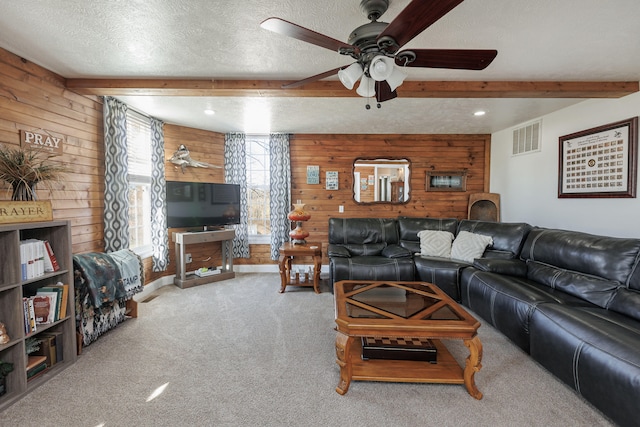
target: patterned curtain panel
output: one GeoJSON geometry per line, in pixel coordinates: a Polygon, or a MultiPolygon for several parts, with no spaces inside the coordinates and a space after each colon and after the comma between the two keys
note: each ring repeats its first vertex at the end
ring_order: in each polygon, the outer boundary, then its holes
{"type": "Polygon", "coordinates": [[[151,193],[151,227],[152,249],[153,253],[152,258],[152,270],[156,272],[166,271],[169,261],[169,245],[166,212],[166,191],[164,145],[163,122],[157,119],[151,118],[150,122],[151,128],[152,160],[151,193]]]}
{"type": "Polygon", "coordinates": [[[289,232],[292,228],[287,216],[291,206],[290,200],[291,196],[291,176],[290,159],[289,138],[289,134],[271,134],[269,142],[270,156],[270,211],[271,215],[270,219],[271,231],[271,259],[276,261],[279,257],[279,249],[283,244],[289,240],[289,232]]]}
{"type": "Polygon", "coordinates": [[[129,241],[128,210],[129,212],[127,167],[128,163],[126,128],[126,119],[127,105],[111,97],[104,97],[103,113],[104,123],[105,165],[104,229],[105,251],[112,252],[129,248],[129,241]]]}
{"type": "Polygon", "coordinates": [[[248,228],[248,208],[246,170],[246,156],[245,133],[230,133],[225,135],[224,163],[225,181],[226,183],[240,184],[241,211],[240,224],[234,226],[235,230],[235,238],[233,242],[233,257],[237,258],[241,257],[245,258],[249,258],[248,228]]]}

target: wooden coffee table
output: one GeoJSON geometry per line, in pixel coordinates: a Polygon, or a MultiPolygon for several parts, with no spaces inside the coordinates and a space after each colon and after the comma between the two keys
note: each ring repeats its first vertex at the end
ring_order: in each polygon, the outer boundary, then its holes
{"type": "Polygon", "coordinates": [[[335,343],[337,362],[340,368],[340,380],[336,390],[340,394],[346,394],[352,380],[361,381],[412,382],[427,383],[463,384],[472,397],[481,400],[482,394],[475,385],[474,375],[481,369],[482,345],[477,334],[480,323],[434,284],[418,282],[340,281],[335,284],[335,295],[337,334],[335,343]],[[429,338],[437,349],[437,363],[411,360],[362,359],[362,337],[429,338]],[[455,360],[441,340],[462,340],[469,350],[464,369],[455,360]]]}

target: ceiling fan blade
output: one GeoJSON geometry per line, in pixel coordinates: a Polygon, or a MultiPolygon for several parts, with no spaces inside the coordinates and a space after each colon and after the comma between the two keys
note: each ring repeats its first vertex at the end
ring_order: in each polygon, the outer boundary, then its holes
{"type": "Polygon", "coordinates": [[[413,0],[378,36],[376,41],[380,44],[382,42],[387,52],[393,53],[431,25],[437,21],[462,2],[464,0],[413,0]],[[395,41],[396,46],[386,44],[383,40],[389,37],[395,41]]]}
{"type": "Polygon", "coordinates": [[[383,102],[397,97],[397,93],[396,90],[392,91],[389,85],[386,81],[376,81],[375,86],[376,98],[377,102],[383,102]]]}
{"type": "Polygon", "coordinates": [[[324,72],[304,79],[281,86],[281,88],[286,89],[290,89],[299,87],[309,83],[314,82],[338,73],[342,69],[347,67],[345,66],[339,67],[335,69],[324,72]]]}
{"type": "Polygon", "coordinates": [[[294,38],[306,42],[329,49],[335,52],[352,52],[359,53],[359,49],[354,46],[314,31],[308,29],[279,18],[272,17],[263,21],[260,25],[263,28],[279,34],[294,38]]]}
{"type": "Polygon", "coordinates": [[[477,70],[481,70],[487,67],[494,59],[497,55],[497,50],[463,49],[413,49],[399,52],[395,58],[396,64],[400,66],[456,69],[477,70]],[[411,60],[414,56],[415,54],[415,59],[411,60]]]}

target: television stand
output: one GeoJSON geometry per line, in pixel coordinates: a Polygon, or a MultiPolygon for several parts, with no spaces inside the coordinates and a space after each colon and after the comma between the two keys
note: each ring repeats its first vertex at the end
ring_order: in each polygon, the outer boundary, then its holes
{"type": "Polygon", "coordinates": [[[233,240],[235,236],[235,230],[224,230],[193,232],[172,232],[172,240],[175,244],[176,268],[176,275],[173,283],[181,288],[186,288],[208,283],[234,278],[235,274],[233,270],[233,240]],[[220,242],[222,255],[222,271],[218,274],[200,277],[192,273],[188,274],[186,267],[186,246],[190,244],[215,243],[213,242],[220,242]]]}

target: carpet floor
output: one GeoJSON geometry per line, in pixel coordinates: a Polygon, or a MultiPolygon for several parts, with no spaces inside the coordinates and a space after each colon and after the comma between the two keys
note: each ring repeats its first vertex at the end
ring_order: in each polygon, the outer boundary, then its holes
{"type": "MultiPolygon", "coordinates": [[[[333,294],[326,292],[317,295],[309,288],[288,288],[284,294],[279,293],[279,274],[242,273],[234,279],[186,289],[169,286],[162,287],[139,305],[139,317],[125,322],[84,349],[77,362],[0,414],[0,426],[15,426],[368,426],[608,426],[613,425],[588,403],[541,367],[491,326],[485,324],[478,330],[483,346],[482,370],[475,375],[477,387],[485,395],[481,401],[473,399],[463,386],[372,382],[352,382],[348,393],[342,397],[334,391],[340,376],[335,362],[333,294]]],[[[463,361],[468,352],[461,342],[450,341],[447,345],[458,361],[463,361]]]]}

